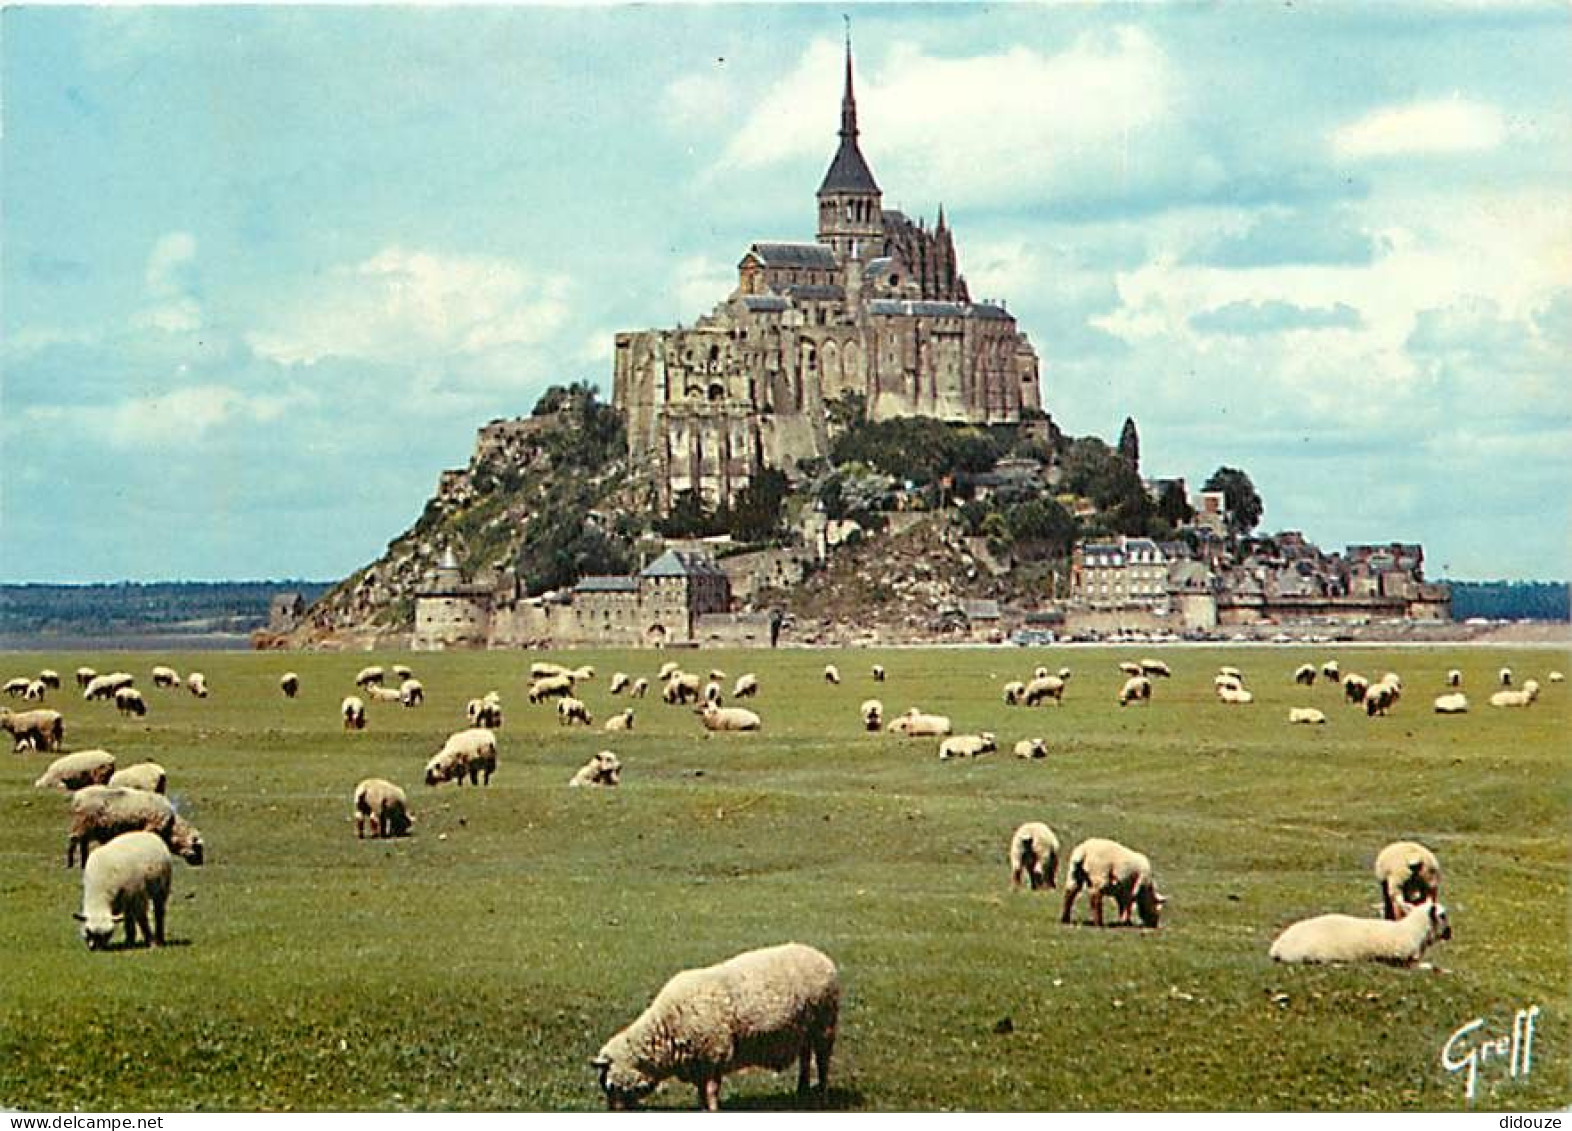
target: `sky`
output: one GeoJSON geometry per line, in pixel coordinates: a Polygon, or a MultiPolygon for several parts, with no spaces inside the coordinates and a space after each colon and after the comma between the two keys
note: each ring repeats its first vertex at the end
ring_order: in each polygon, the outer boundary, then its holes
{"type": "Polygon", "coordinates": [[[691,322],[727,295],[749,242],[814,238],[816,188],[836,148],[845,11],[851,15],[862,148],[890,206],[932,219],[942,202],[974,297],[1004,300],[1040,353],[1044,405],[1065,432],[1115,440],[1126,415],[1138,421],[1144,473],[1201,482],[1220,465],[1245,468],[1265,500],[1264,530],[1298,529],[1328,550],[1363,541],[1422,541],[1429,577],[1567,578],[1572,566],[1572,7],[1562,4],[1256,4],[1215,5],[763,5],[707,7],[4,7],[0,26],[0,582],[341,577],[373,559],[418,516],[442,469],[464,466],[486,421],[527,413],[547,385],[587,378],[610,394],[613,333],[691,322]]]}

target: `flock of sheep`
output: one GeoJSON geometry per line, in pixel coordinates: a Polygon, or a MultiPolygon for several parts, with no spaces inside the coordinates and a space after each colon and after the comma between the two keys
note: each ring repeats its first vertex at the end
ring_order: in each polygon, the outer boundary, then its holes
{"type": "MultiPolygon", "coordinates": [[[[695,1085],[703,1107],[716,1110],[722,1077],[737,1068],[799,1066],[798,1091],[807,1091],[815,1065],[819,1090],[826,1089],[841,990],[835,962],[812,947],[794,943],[741,954],[719,965],[674,975],[640,1016],[610,1039],[592,1061],[610,1107],[632,1107],[667,1077],[695,1085]]],[[[203,838],[167,800],[168,774],[152,761],[120,768],[107,750],[61,754],[33,784],[70,793],[66,866],[82,863],[81,936],[97,950],[123,925],[127,944],[162,945],[175,855],[194,866],[203,864],[203,838]]],[[[1384,912],[1378,920],[1331,914],[1293,923],[1270,946],[1270,958],[1289,963],[1378,961],[1413,966],[1428,946],[1452,934],[1439,894],[1442,869],[1433,852],[1415,841],[1398,841],[1379,851],[1373,864],[1384,912]]],[[[1110,839],[1090,836],[1065,858],[1062,922],[1068,924],[1080,893],[1088,893],[1091,923],[1102,927],[1104,897],[1113,897],[1121,924],[1157,928],[1164,903],[1149,857],[1110,839]]],[[[754,710],[726,704],[725,673],[714,669],[702,677],[668,661],[651,680],[616,671],[607,685],[611,696],[642,701],[654,685],[667,705],[691,708],[708,732],[758,732],[764,723],[754,710]]],[[[495,691],[467,702],[467,727],[452,733],[425,765],[424,784],[488,785],[496,769],[504,711],[495,691]]],[[[869,697],[858,706],[861,729],[911,738],[937,739],[939,760],[980,757],[999,749],[994,732],[955,735],[950,718],[913,707],[887,721],[882,701],[869,697]]],[[[594,727],[595,718],[579,693],[596,679],[594,668],[532,663],[526,699],[532,705],[549,705],[563,727],[594,727]]],[[[1011,887],[1039,890],[1058,886],[1061,843],[1048,823],[1033,820],[1016,829],[1006,849],[1011,887]]],[[[367,778],[354,787],[352,811],[357,838],[406,836],[415,824],[405,790],[384,778],[367,778]]],[[[407,667],[393,665],[394,687],[381,666],[363,668],[339,710],[345,729],[366,727],[366,699],[416,708],[425,702],[424,688],[407,667]]],[[[1388,714],[1402,696],[1402,680],[1392,672],[1373,682],[1329,663],[1299,667],[1293,683],[1309,688],[1319,679],[1341,686],[1343,699],[1373,716],[1388,714]]],[[[61,714],[43,707],[19,713],[0,707],[0,725],[13,736],[16,751],[60,752],[65,731],[61,714]]],[[[1038,667],[1029,680],[1012,680],[1002,687],[1005,707],[1061,706],[1072,672],[1038,667]]],[[[141,716],[148,710],[129,673],[101,675],[85,667],[76,673],[85,700],[112,700],[123,714],[141,716]]],[[[1148,659],[1122,662],[1118,706],[1152,703],[1154,680],[1172,678],[1165,662],[1148,659]]],[[[569,779],[569,787],[617,787],[623,762],[608,749],[596,754],[569,779]]],[[[1224,666],[1213,681],[1219,703],[1244,706],[1255,701],[1240,670],[1224,666]]],[[[1539,696],[1537,680],[1514,689],[1512,672],[1502,668],[1491,705],[1527,707],[1539,696]]],[[[206,679],[162,666],[152,668],[152,685],[208,696],[206,679]]],[[[5,691],[34,701],[61,684],[56,672],[7,681],[5,691]]],[[[1439,714],[1467,711],[1456,669],[1433,707],[1439,714]]],[[[760,693],[760,678],[748,672],[731,683],[730,700],[754,700],[760,693]]],[[[1049,753],[1043,738],[1027,736],[1011,747],[1019,758],[1040,759],[1049,753]]],[[[632,731],[636,712],[629,706],[601,723],[607,732],[632,731]]],[[[1316,707],[1293,707],[1288,722],[1325,724],[1327,715],[1316,707]]],[[[288,671],[278,681],[286,699],[300,695],[300,676],[288,671]]],[[[822,672],[827,685],[843,683],[836,664],[822,672]]],[[[873,666],[872,681],[886,683],[884,667],[873,666]]]]}

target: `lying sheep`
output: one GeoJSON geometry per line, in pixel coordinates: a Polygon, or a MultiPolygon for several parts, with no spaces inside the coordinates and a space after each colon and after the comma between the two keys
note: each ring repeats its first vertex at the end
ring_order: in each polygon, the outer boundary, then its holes
{"type": "Polygon", "coordinates": [[[756,674],[750,672],[739,676],[735,682],[732,694],[734,699],[739,699],[756,697],[759,690],[759,681],[756,674]]]}
{"type": "Polygon", "coordinates": [[[154,688],[169,688],[178,687],[182,681],[177,671],[169,666],[159,665],[151,668],[151,677],[154,688]]]}
{"type": "Polygon", "coordinates": [[[646,694],[650,683],[647,679],[640,677],[634,681],[630,693],[630,697],[642,699],[646,694]]]}
{"type": "Polygon", "coordinates": [[[425,697],[424,687],[420,681],[409,677],[401,683],[398,692],[398,701],[407,708],[413,708],[423,704],[425,697]]]}
{"type": "Polygon", "coordinates": [[[300,680],[297,673],[290,671],[282,675],[279,682],[281,691],[286,698],[293,699],[297,697],[300,686],[300,680]]]}
{"type": "Polygon", "coordinates": [[[1435,697],[1433,704],[1434,714],[1457,714],[1468,713],[1469,705],[1466,695],[1460,691],[1435,697]]]}
{"type": "Polygon", "coordinates": [[[1314,686],[1317,674],[1317,670],[1313,664],[1306,663],[1298,667],[1294,674],[1294,682],[1299,685],[1308,686],[1314,686]]]}
{"type": "Polygon", "coordinates": [[[187,675],[186,684],[188,689],[193,696],[203,699],[207,698],[210,693],[205,679],[205,675],[201,672],[192,672],[187,675]]]}
{"type": "Polygon", "coordinates": [[[543,702],[548,699],[566,697],[572,694],[574,687],[573,681],[568,674],[558,674],[534,680],[528,691],[528,701],[533,704],[543,702]]]}
{"type": "Polygon", "coordinates": [[[1027,707],[1034,707],[1045,700],[1050,701],[1056,706],[1061,706],[1066,685],[1065,680],[1061,677],[1053,675],[1045,675],[1035,678],[1025,686],[1021,700],[1027,707]]]}
{"type": "Polygon", "coordinates": [[[620,695],[631,684],[631,679],[626,672],[617,671],[612,674],[609,685],[609,693],[614,696],[620,695]]]}
{"type": "Polygon", "coordinates": [[[594,756],[572,776],[568,784],[571,788],[590,787],[615,787],[620,784],[621,762],[615,754],[609,751],[601,751],[594,756]]]}
{"type": "Polygon", "coordinates": [[[137,763],[114,771],[107,781],[108,787],[136,789],[164,795],[167,791],[167,774],[164,768],[155,761],[137,763]]]}
{"type": "Polygon", "coordinates": [[[46,752],[58,751],[63,743],[64,721],[60,712],[45,708],[13,713],[9,708],[0,707],[0,727],[12,736],[15,750],[29,749],[46,752]]]}
{"type": "Polygon", "coordinates": [[[1457,688],[1461,687],[1462,677],[1462,672],[1458,669],[1450,669],[1447,674],[1446,681],[1448,687],[1457,688]]]}
{"type": "Polygon", "coordinates": [[[882,729],[884,708],[882,702],[876,699],[871,699],[863,702],[859,709],[865,731],[877,732],[882,729]]]}
{"type": "Polygon", "coordinates": [[[147,709],[146,701],[139,690],[135,688],[120,688],[114,694],[114,702],[117,709],[122,716],[131,716],[142,717],[146,715],[147,709]]]}
{"type": "Polygon", "coordinates": [[[1228,705],[1247,705],[1253,703],[1254,699],[1252,692],[1233,683],[1219,685],[1216,690],[1219,701],[1228,705]]]}
{"type": "Polygon", "coordinates": [[[671,705],[684,705],[690,702],[697,702],[701,696],[701,686],[697,675],[676,671],[668,678],[662,692],[663,701],[671,705]]]}
{"type": "Polygon", "coordinates": [[[372,683],[365,688],[365,693],[371,701],[385,703],[402,703],[402,696],[399,689],[372,683]]]}
{"type": "Polygon", "coordinates": [[[1423,845],[1413,841],[1400,841],[1389,844],[1378,853],[1373,868],[1381,894],[1384,919],[1398,919],[1404,917],[1411,908],[1426,901],[1438,901],[1441,878],[1441,867],[1433,852],[1423,845]]]}
{"type": "Polygon", "coordinates": [[[884,667],[878,664],[874,664],[871,669],[871,673],[873,681],[883,683],[886,678],[886,672],[884,667]]]}
{"type": "Polygon", "coordinates": [[[609,717],[604,724],[604,731],[631,731],[634,726],[634,711],[630,708],[619,714],[609,717]]]}
{"type": "Polygon", "coordinates": [[[680,972],[666,983],[649,1007],[634,1021],[607,1042],[592,1061],[610,1109],[633,1108],[665,1079],[673,1077],[696,1087],[705,1110],[718,1111],[722,1077],[740,1068],[759,1067],[781,1070],[798,1061],[798,1094],[808,1091],[811,1061],[816,1063],[819,1093],[825,1094],[838,1017],[840,987],[836,965],[820,951],[802,944],[789,944],[746,952],[715,966],[680,972]]]}
{"type": "Polygon", "coordinates": [[[579,699],[570,696],[558,700],[557,711],[560,725],[570,725],[577,723],[587,726],[593,725],[593,717],[585,704],[579,699]]]}
{"type": "Polygon", "coordinates": [[[64,755],[51,763],[33,784],[35,788],[51,788],[63,791],[75,791],[91,785],[105,785],[115,772],[115,757],[101,748],[64,755]]]}
{"type": "Polygon", "coordinates": [[[1019,888],[1024,878],[1032,891],[1055,888],[1060,844],[1050,827],[1043,822],[1029,822],[1021,825],[1012,836],[1009,848],[1012,888],[1019,888]]]}
{"type": "Polygon", "coordinates": [[[1160,912],[1167,900],[1157,890],[1150,862],[1147,857],[1114,841],[1102,838],[1091,838],[1078,844],[1070,856],[1067,871],[1067,885],[1061,923],[1069,923],[1074,903],[1082,889],[1090,889],[1092,921],[1098,927],[1103,926],[1102,901],[1105,895],[1112,894],[1119,909],[1119,922],[1130,925],[1132,910],[1138,911],[1144,927],[1157,928],[1160,912]]]}
{"type": "Polygon", "coordinates": [[[201,866],[205,858],[205,847],[200,832],[176,812],[169,800],[161,794],[131,788],[91,785],[76,791],[71,797],[66,866],[71,867],[78,859],[85,864],[92,846],[106,844],[122,834],[135,831],[154,832],[169,845],[169,849],[193,866],[201,866]]]}
{"type": "Polygon", "coordinates": [[[1150,701],[1152,690],[1152,685],[1148,677],[1137,675],[1128,679],[1118,692],[1118,703],[1121,707],[1133,702],[1146,703],[1150,701]]]}
{"type": "Polygon", "coordinates": [[[448,781],[455,781],[462,786],[466,777],[472,785],[488,784],[497,765],[497,748],[495,736],[486,728],[470,728],[450,735],[439,752],[428,761],[425,770],[425,783],[432,788],[448,781]]]}
{"type": "Polygon", "coordinates": [[[838,685],[841,681],[840,674],[835,664],[828,664],[824,670],[824,678],[827,683],[838,685]]]}
{"type": "Polygon", "coordinates": [[[382,684],[385,678],[385,670],[380,666],[368,666],[359,671],[354,680],[356,686],[364,689],[374,684],[382,684]]]}
{"type": "Polygon", "coordinates": [[[1504,690],[1495,692],[1490,699],[1490,706],[1495,707],[1527,707],[1537,700],[1539,689],[1537,681],[1531,679],[1525,681],[1521,690],[1504,690]]]}
{"type": "Polygon", "coordinates": [[[1018,679],[1006,683],[1003,688],[1003,701],[1006,706],[1015,706],[1019,704],[1026,691],[1026,684],[1018,679]]]}
{"type": "Polygon", "coordinates": [[[938,756],[940,760],[948,760],[956,758],[976,758],[997,750],[995,735],[989,731],[973,735],[962,735],[949,737],[942,740],[939,747],[938,756]]]}
{"type": "Polygon", "coordinates": [[[888,732],[900,734],[905,737],[942,737],[952,734],[952,724],[949,717],[940,715],[927,714],[914,707],[904,714],[891,721],[886,728],[888,732]]]}
{"type": "Polygon", "coordinates": [[[1166,663],[1155,659],[1143,658],[1139,664],[1141,670],[1140,674],[1152,677],[1171,678],[1171,671],[1166,663]]]}
{"type": "Polygon", "coordinates": [[[86,666],[77,668],[74,674],[76,683],[79,688],[86,688],[91,681],[98,675],[97,670],[86,666]]]}
{"type": "Polygon", "coordinates": [[[407,809],[407,796],[401,788],[382,778],[368,778],[358,783],[353,796],[353,810],[357,839],[364,839],[365,828],[369,824],[373,839],[406,836],[414,822],[407,809]]]}
{"type": "Polygon", "coordinates": [[[342,699],[340,711],[344,729],[359,731],[364,729],[366,724],[366,707],[364,702],[359,696],[349,696],[342,699]]]}
{"type": "Polygon", "coordinates": [[[705,728],[710,731],[742,732],[759,730],[761,726],[761,719],[755,712],[741,708],[722,708],[707,703],[700,713],[701,720],[705,728]]]}
{"type": "Polygon", "coordinates": [[[1025,759],[1039,759],[1046,758],[1049,753],[1043,738],[1031,738],[1018,741],[1013,748],[1015,757],[1025,759]]]}
{"type": "Polygon", "coordinates": [[[165,939],[165,914],[172,883],[172,858],[163,840],[149,832],[130,832],[118,837],[95,854],[84,868],[82,909],[73,916],[82,923],[81,936],[91,950],[106,948],[116,927],[124,922],[126,947],[135,946],[138,930],[149,946],[163,946],[165,939]],[[152,912],[151,929],[148,920],[149,908],[152,912]]]}
{"type": "Polygon", "coordinates": [[[1327,914],[1292,924],[1275,939],[1269,953],[1275,961],[1289,963],[1328,963],[1374,961],[1404,966],[1413,966],[1428,946],[1435,942],[1451,938],[1451,930],[1444,907],[1428,901],[1416,907],[1401,920],[1366,919],[1340,914],[1327,914]]]}
{"type": "Polygon", "coordinates": [[[1328,720],[1324,713],[1318,709],[1312,708],[1290,708],[1288,719],[1290,724],[1324,725],[1328,720]]]}

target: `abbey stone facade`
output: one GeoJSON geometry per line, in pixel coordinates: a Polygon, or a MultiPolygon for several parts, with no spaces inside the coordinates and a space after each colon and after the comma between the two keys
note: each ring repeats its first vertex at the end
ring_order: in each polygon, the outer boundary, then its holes
{"type": "Polygon", "coordinates": [[[652,470],[663,509],[682,491],[698,491],[710,504],[729,499],[762,467],[793,472],[798,461],[827,455],[826,405],[846,391],[861,393],[871,419],[919,415],[960,423],[1010,423],[1041,407],[1037,354],[1013,317],[999,304],[972,301],[941,206],[934,228],[882,207],[881,191],[860,149],[849,42],[838,148],[817,193],[816,243],[753,243],[739,262],[736,289],[693,327],[617,334],[613,399],[627,421],[630,456],[652,470]]]}

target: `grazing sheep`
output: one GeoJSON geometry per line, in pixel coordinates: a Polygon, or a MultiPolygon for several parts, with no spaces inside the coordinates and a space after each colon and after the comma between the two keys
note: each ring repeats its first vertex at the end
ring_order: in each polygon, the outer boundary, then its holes
{"type": "Polygon", "coordinates": [[[838,685],[841,681],[840,674],[835,664],[828,664],[824,670],[824,678],[827,683],[838,685]]]}
{"type": "Polygon", "coordinates": [[[865,730],[871,732],[877,732],[882,729],[884,708],[882,702],[876,699],[870,699],[863,702],[859,708],[865,730]]]}
{"type": "Polygon", "coordinates": [[[1383,907],[1383,916],[1387,919],[1402,919],[1411,908],[1426,901],[1438,901],[1441,878],[1441,867],[1433,852],[1423,845],[1413,841],[1400,841],[1389,844],[1379,852],[1374,862],[1374,873],[1378,881],[1383,907]]]}
{"type": "Polygon", "coordinates": [[[151,668],[151,677],[154,688],[169,688],[178,687],[182,682],[181,678],[176,670],[168,666],[158,665],[151,668]]]}
{"type": "Polygon", "coordinates": [[[1547,681],[1551,683],[1559,683],[1564,682],[1565,678],[1564,674],[1558,670],[1551,670],[1547,676],[1547,681]]]}
{"type": "Polygon", "coordinates": [[[1217,686],[1216,691],[1219,701],[1228,705],[1245,705],[1252,704],[1254,700],[1252,692],[1233,683],[1226,683],[1217,686]]]}
{"type": "Polygon", "coordinates": [[[940,743],[938,755],[940,760],[948,760],[956,758],[976,758],[997,750],[995,734],[988,732],[973,735],[962,735],[945,738],[940,743]]]}
{"type": "Polygon", "coordinates": [[[95,669],[86,666],[77,668],[74,674],[76,685],[80,688],[86,688],[89,684],[98,674],[95,669]]]}
{"type": "Polygon", "coordinates": [[[1146,703],[1150,701],[1152,690],[1152,684],[1147,677],[1140,675],[1130,677],[1121,688],[1118,694],[1118,703],[1121,707],[1133,702],[1146,703]]]}
{"type": "Polygon", "coordinates": [[[83,691],[83,698],[88,701],[112,699],[115,691],[123,687],[134,686],[134,677],[130,673],[116,672],[97,676],[90,680],[83,691]]]}
{"type": "Polygon", "coordinates": [[[883,683],[886,678],[886,673],[885,669],[882,665],[876,664],[872,666],[871,673],[873,681],[883,683]]]}
{"type": "Polygon", "coordinates": [[[484,697],[470,700],[466,707],[466,716],[471,726],[495,730],[503,727],[503,712],[499,697],[495,691],[490,691],[484,697]]]}
{"type": "Polygon", "coordinates": [[[15,751],[29,749],[46,752],[58,751],[63,743],[64,723],[60,712],[45,708],[13,713],[8,707],[0,707],[0,727],[12,736],[15,751]]]}
{"type": "Polygon", "coordinates": [[[533,704],[542,702],[550,698],[560,698],[570,696],[574,688],[574,682],[568,674],[558,674],[534,680],[528,691],[528,701],[533,704]]]}
{"type": "Polygon", "coordinates": [[[594,756],[572,776],[568,784],[572,788],[587,787],[614,787],[620,785],[621,762],[615,754],[609,751],[601,751],[594,756]]]}
{"type": "Polygon", "coordinates": [[[1102,838],[1091,838],[1080,843],[1070,855],[1067,871],[1067,885],[1061,923],[1069,923],[1073,906],[1081,890],[1089,888],[1093,924],[1103,926],[1102,902],[1104,895],[1113,894],[1119,909],[1121,924],[1130,925],[1132,910],[1138,911],[1144,926],[1154,928],[1158,927],[1160,911],[1167,900],[1157,890],[1149,859],[1143,854],[1133,851],[1114,841],[1102,838]]]}
{"type": "Polygon", "coordinates": [[[201,866],[205,858],[205,847],[200,832],[177,814],[171,802],[161,794],[133,788],[90,785],[76,791],[71,797],[66,866],[71,867],[78,859],[85,864],[92,846],[105,844],[124,833],[142,831],[155,833],[169,845],[170,849],[192,866],[201,866]]]}
{"type": "Polygon", "coordinates": [[[1005,684],[1003,688],[1003,701],[1006,706],[1017,706],[1025,694],[1026,684],[1018,679],[1005,684]]]}
{"type": "Polygon", "coordinates": [[[280,678],[280,689],[286,698],[293,699],[299,694],[300,681],[297,673],[290,671],[283,674],[280,678]]]}
{"type": "Polygon", "coordinates": [[[90,785],[105,785],[115,772],[115,757],[106,750],[94,749],[64,755],[51,763],[34,783],[34,788],[51,788],[63,791],[75,791],[90,785]]]}
{"type": "Polygon", "coordinates": [[[634,712],[631,708],[608,718],[602,727],[606,731],[631,731],[634,727],[634,712]]]}
{"type": "Polygon", "coordinates": [[[400,682],[415,678],[413,670],[409,666],[402,664],[395,664],[391,666],[391,672],[400,682]]]}
{"type": "Polygon", "coordinates": [[[164,768],[157,763],[151,761],[138,763],[114,771],[107,781],[108,787],[136,789],[164,795],[167,791],[167,774],[164,768]]]}
{"type": "Polygon", "coordinates": [[[576,683],[592,681],[595,677],[595,670],[593,666],[585,665],[578,668],[569,670],[568,674],[576,683]]]}
{"type": "Polygon", "coordinates": [[[82,909],[73,916],[82,923],[81,936],[91,951],[107,947],[117,925],[124,923],[127,947],[134,946],[138,929],[149,946],[163,946],[165,939],[165,914],[172,882],[172,858],[164,841],[151,832],[127,832],[96,852],[84,868],[82,909]],[[152,911],[151,929],[148,920],[149,907],[152,911]]]}
{"type": "Polygon", "coordinates": [[[1322,677],[1329,682],[1338,683],[1341,681],[1340,664],[1335,660],[1329,660],[1322,664],[1321,673],[1322,677]]]}
{"type": "Polygon", "coordinates": [[[723,692],[720,684],[713,680],[705,684],[702,695],[703,702],[719,706],[723,698],[723,692]]]}
{"type": "Polygon", "coordinates": [[[1120,671],[1128,677],[1139,676],[1143,674],[1142,668],[1139,663],[1131,661],[1123,661],[1118,664],[1120,671]]]}
{"type": "Polygon", "coordinates": [[[357,674],[354,681],[356,686],[364,689],[374,684],[382,684],[385,678],[385,670],[380,666],[369,666],[360,670],[357,674]]]}
{"type": "Polygon", "coordinates": [[[1299,685],[1308,686],[1314,686],[1317,674],[1317,670],[1313,664],[1305,663],[1298,667],[1294,674],[1294,682],[1299,685]]]}
{"type": "Polygon", "coordinates": [[[718,1111],[721,1081],[727,1073],[750,1066],[781,1070],[798,1060],[798,1094],[808,1092],[810,1061],[816,1063],[819,1093],[826,1094],[830,1059],[836,1035],[840,989],[836,965],[820,951],[800,943],[745,952],[715,966],[680,972],[667,982],[646,1011],[607,1042],[592,1061],[610,1109],[633,1108],[668,1077],[696,1086],[704,1109],[718,1111]]]}
{"type": "Polygon", "coordinates": [[[1511,687],[1513,679],[1513,674],[1511,668],[1504,667],[1499,670],[1498,677],[1501,687],[1511,687]]]}
{"type": "Polygon", "coordinates": [[[139,690],[135,688],[120,688],[114,694],[114,702],[117,709],[122,716],[133,716],[142,717],[146,715],[147,709],[146,701],[139,690]]]}
{"type": "Polygon", "coordinates": [[[1171,671],[1165,662],[1153,659],[1143,658],[1140,662],[1140,673],[1149,677],[1171,678],[1171,671]]]}
{"type": "Polygon", "coordinates": [[[641,677],[635,680],[632,686],[630,693],[630,697],[641,699],[645,697],[649,686],[649,681],[641,677]]]}
{"type": "Polygon", "coordinates": [[[1318,709],[1312,708],[1290,708],[1288,719],[1290,724],[1324,725],[1328,720],[1324,713],[1318,709]]]}
{"type": "Polygon", "coordinates": [[[593,717],[584,703],[579,699],[570,696],[558,700],[557,711],[560,725],[570,725],[578,723],[588,726],[593,725],[593,717]]]}
{"type": "Polygon", "coordinates": [[[756,731],[761,728],[761,719],[755,712],[741,708],[721,708],[711,704],[706,704],[700,713],[701,720],[706,730],[731,732],[756,731]]]}
{"type": "Polygon", "coordinates": [[[399,703],[408,708],[413,708],[423,704],[425,696],[424,687],[420,681],[409,677],[401,683],[398,692],[399,703]]]}
{"type": "Polygon", "coordinates": [[[1043,738],[1031,738],[1018,741],[1013,748],[1015,757],[1025,759],[1039,759],[1046,758],[1049,753],[1043,738]]]}
{"type": "Polygon", "coordinates": [[[369,824],[373,838],[401,837],[408,833],[413,823],[412,817],[408,814],[406,794],[401,788],[383,778],[368,778],[358,783],[353,796],[353,810],[357,839],[364,839],[365,828],[369,824]]]}
{"type": "Polygon", "coordinates": [[[756,674],[750,672],[739,676],[735,682],[732,694],[734,699],[753,698],[759,693],[759,681],[756,674]]]}
{"type": "Polygon", "coordinates": [[[1024,878],[1032,891],[1055,888],[1060,843],[1049,826],[1041,822],[1028,822],[1021,825],[1012,836],[1009,848],[1012,888],[1019,888],[1024,878]]]}
{"type": "Polygon", "coordinates": [[[3,689],[5,693],[15,698],[24,695],[32,681],[25,677],[15,677],[6,682],[3,689]]]}
{"type": "Polygon", "coordinates": [[[1355,673],[1350,673],[1342,678],[1342,684],[1345,700],[1350,704],[1358,705],[1363,703],[1366,694],[1370,687],[1370,681],[1355,673]]]}
{"type": "Polygon", "coordinates": [[[472,785],[488,784],[497,765],[497,749],[495,737],[490,730],[483,728],[470,728],[450,735],[439,752],[428,761],[425,770],[425,783],[433,787],[448,781],[456,781],[462,787],[467,776],[472,785]]]}
{"type": "Polygon", "coordinates": [[[365,693],[373,702],[402,703],[402,695],[399,689],[372,683],[365,688],[365,693]]]}
{"type": "Polygon", "coordinates": [[[664,683],[680,670],[680,665],[674,661],[666,661],[661,666],[656,675],[656,681],[664,683]]]}
{"type": "Polygon", "coordinates": [[[40,702],[44,699],[48,687],[42,681],[32,680],[27,682],[22,694],[24,700],[40,702]]]}
{"type": "Polygon", "coordinates": [[[631,684],[631,678],[626,672],[618,671],[612,674],[609,685],[609,693],[614,696],[620,695],[631,684]]]}
{"type": "Polygon", "coordinates": [[[61,678],[58,672],[51,669],[42,669],[37,676],[37,681],[45,685],[45,687],[54,690],[59,690],[61,686],[61,678]]]}
{"type": "Polygon", "coordinates": [[[701,686],[697,675],[676,671],[668,678],[662,692],[663,701],[671,705],[684,705],[691,701],[696,703],[701,697],[701,686]]]}
{"type": "Polygon", "coordinates": [[[1385,716],[1392,706],[1396,704],[1401,695],[1400,684],[1391,681],[1391,677],[1383,677],[1382,680],[1370,686],[1364,698],[1364,706],[1368,717],[1385,716]]]}
{"type": "Polygon", "coordinates": [[[888,732],[900,734],[905,737],[941,737],[950,735],[952,731],[951,719],[947,716],[927,714],[914,707],[890,722],[886,728],[888,732]]]}
{"type": "Polygon", "coordinates": [[[1504,690],[1495,692],[1490,699],[1490,706],[1495,707],[1527,707],[1537,700],[1540,685],[1533,679],[1525,681],[1521,690],[1504,690]]]}
{"type": "Polygon", "coordinates": [[[1458,669],[1450,669],[1447,674],[1446,681],[1448,687],[1457,688],[1461,687],[1462,677],[1462,672],[1458,669]]]}
{"type": "Polygon", "coordinates": [[[1427,947],[1435,942],[1451,938],[1451,931],[1444,906],[1428,901],[1412,909],[1412,913],[1400,920],[1366,919],[1340,914],[1328,914],[1294,923],[1275,938],[1269,953],[1275,961],[1289,963],[1329,963],[1375,961],[1404,966],[1413,966],[1427,947]]]}
{"type": "Polygon", "coordinates": [[[366,724],[366,709],[364,701],[359,696],[349,696],[342,699],[340,711],[344,729],[359,731],[364,729],[366,724]]]}
{"type": "Polygon", "coordinates": [[[1044,700],[1050,701],[1056,706],[1061,706],[1066,685],[1065,680],[1061,677],[1053,675],[1045,675],[1034,679],[1026,685],[1022,695],[1022,702],[1029,707],[1034,707],[1044,700]]]}
{"type": "Polygon", "coordinates": [[[208,698],[209,692],[205,679],[205,675],[201,672],[190,672],[187,677],[186,684],[188,689],[193,696],[203,699],[208,698]]]}
{"type": "Polygon", "coordinates": [[[1433,706],[1434,713],[1441,714],[1460,714],[1469,712],[1469,705],[1466,695],[1460,691],[1439,696],[1434,699],[1433,706]]]}
{"type": "Polygon", "coordinates": [[[720,669],[710,669],[708,676],[709,681],[719,683],[724,683],[728,677],[726,672],[720,669]]]}
{"type": "Polygon", "coordinates": [[[563,665],[552,662],[537,661],[531,664],[530,671],[530,677],[532,681],[560,676],[570,676],[572,670],[563,665]]]}

